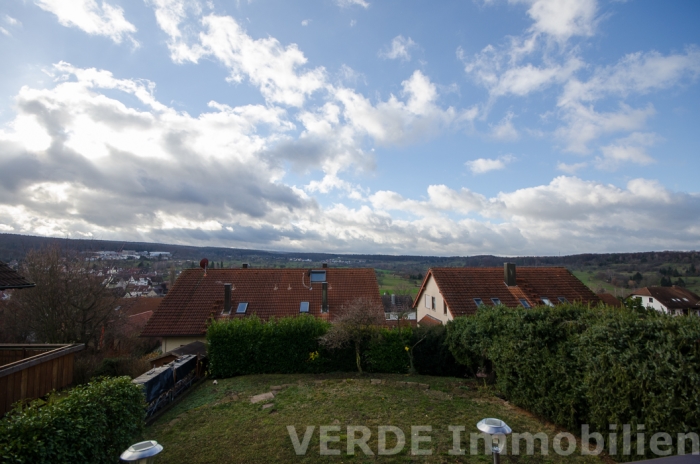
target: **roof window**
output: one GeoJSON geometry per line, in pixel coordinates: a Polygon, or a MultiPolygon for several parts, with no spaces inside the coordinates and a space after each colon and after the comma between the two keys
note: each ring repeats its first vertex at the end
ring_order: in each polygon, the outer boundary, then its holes
{"type": "Polygon", "coordinates": [[[499,298],[491,298],[492,303],[493,301],[494,306],[497,306],[501,304],[501,302],[499,298]]]}
{"type": "Polygon", "coordinates": [[[312,270],[310,274],[310,282],[313,283],[319,283],[326,282],[326,271],[324,270],[312,270]]]}
{"type": "Polygon", "coordinates": [[[689,302],[689,300],[688,299],[684,297],[683,300],[687,302],[689,302]]]}
{"type": "Polygon", "coordinates": [[[302,301],[300,304],[300,313],[308,313],[309,311],[309,302],[307,301],[302,301]]]}
{"type": "Polygon", "coordinates": [[[569,302],[566,297],[560,296],[559,295],[558,300],[562,303],[569,303],[569,302]]]}
{"type": "Polygon", "coordinates": [[[546,305],[552,307],[555,305],[550,301],[550,299],[545,297],[541,297],[542,302],[546,305]]]}
{"type": "Polygon", "coordinates": [[[473,299],[474,301],[478,308],[479,307],[483,305],[483,302],[481,298],[475,298],[473,299]]]}
{"type": "Polygon", "coordinates": [[[527,300],[523,298],[520,298],[519,300],[521,305],[525,308],[527,309],[531,308],[531,307],[527,300]]]}
{"type": "Polygon", "coordinates": [[[236,314],[245,314],[247,310],[248,303],[246,302],[240,302],[237,307],[236,314]]]}

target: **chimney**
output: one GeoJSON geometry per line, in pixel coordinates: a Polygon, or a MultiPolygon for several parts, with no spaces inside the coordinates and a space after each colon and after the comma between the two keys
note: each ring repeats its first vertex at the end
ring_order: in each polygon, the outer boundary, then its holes
{"type": "Polygon", "coordinates": [[[516,267],[515,263],[504,263],[504,281],[507,286],[516,286],[516,267]]]}
{"type": "Polygon", "coordinates": [[[321,312],[324,313],[328,312],[328,286],[327,282],[323,282],[322,285],[322,305],[321,312]]]}
{"type": "Polygon", "coordinates": [[[394,306],[396,305],[396,296],[395,294],[391,294],[391,305],[394,306]]]}
{"type": "Polygon", "coordinates": [[[230,314],[232,308],[231,307],[231,292],[232,284],[230,283],[225,283],[224,286],[224,313],[229,314],[230,314]]]}
{"type": "Polygon", "coordinates": [[[327,268],[328,266],[328,264],[327,263],[323,263],[322,266],[322,268],[327,268]]]}
{"type": "Polygon", "coordinates": [[[248,263],[242,263],[242,269],[247,269],[248,267],[248,263]]]}

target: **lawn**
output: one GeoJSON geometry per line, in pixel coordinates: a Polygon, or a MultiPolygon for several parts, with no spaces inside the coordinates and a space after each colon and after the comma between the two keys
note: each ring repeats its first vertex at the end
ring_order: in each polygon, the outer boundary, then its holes
{"type": "Polygon", "coordinates": [[[374,270],[379,274],[378,279],[380,294],[389,293],[387,294],[397,293],[399,289],[405,290],[405,289],[409,290],[414,299],[419,289],[420,281],[416,282],[419,284],[417,285],[412,281],[392,272],[393,271],[378,269],[374,270]]]}
{"type": "MultiPolygon", "coordinates": [[[[580,444],[571,456],[560,456],[553,452],[552,440],[560,430],[535,418],[495,396],[492,389],[471,380],[435,377],[374,374],[370,378],[382,380],[381,384],[372,383],[369,377],[361,377],[351,374],[333,375],[257,375],[218,380],[216,385],[208,379],[146,430],[144,439],[155,439],[165,447],[157,461],[172,464],[184,463],[355,462],[491,462],[492,458],[484,454],[483,441],[479,441],[478,455],[470,455],[469,432],[477,432],[475,425],[481,418],[494,417],[502,419],[516,432],[545,432],[549,438],[549,455],[542,457],[536,444],[534,457],[525,455],[525,441],[521,443],[522,456],[504,456],[502,462],[563,462],[600,463],[602,458],[580,455],[580,444]],[[378,426],[397,426],[404,433],[406,444],[402,451],[392,456],[378,456],[378,426]],[[353,456],[347,453],[348,425],[368,427],[371,434],[367,443],[373,455],[365,455],[358,445],[353,456]],[[339,432],[331,432],[339,441],[329,444],[327,448],[340,450],[340,456],[320,455],[319,426],[336,426],[339,432]],[[416,444],[431,455],[411,455],[411,426],[432,426],[432,431],[419,433],[431,440],[416,444]],[[294,426],[301,443],[308,426],[315,426],[306,453],[297,456],[287,427],[294,426]],[[453,446],[453,434],[447,426],[464,426],[466,431],[461,437],[461,448],[467,452],[465,456],[448,455],[453,446]],[[252,404],[251,397],[271,391],[273,386],[285,386],[276,393],[274,399],[252,404]],[[402,382],[423,383],[411,385],[402,382]]],[[[386,448],[390,450],[398,443],[395,435],[387,433],[386,448]]],[[[512,449],[509,441],[508,452],[512,449]]]]}

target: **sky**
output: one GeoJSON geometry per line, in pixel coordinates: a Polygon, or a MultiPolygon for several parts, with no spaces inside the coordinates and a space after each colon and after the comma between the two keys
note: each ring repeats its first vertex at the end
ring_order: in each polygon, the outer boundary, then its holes
{"type": "Polygon", "coordinates": [[[492,254],[511,256],[699,249],[700,225],[700,1],[606,0],[312,0],[294,3],[287,0],[7,0],[0,5],[0,233],[217,246],[285,251],[457,256],[492,254]]]}

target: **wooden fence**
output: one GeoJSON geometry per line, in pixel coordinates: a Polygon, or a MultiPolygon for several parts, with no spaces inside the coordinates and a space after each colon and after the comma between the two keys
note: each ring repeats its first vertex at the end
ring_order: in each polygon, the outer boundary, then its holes
{"type": "Polygon", "coordinates": [[[22,400],[28,400],[42,397],[53,390],[59,390],[70,385],[73,380],[73,369],[75,353],[84,349],[84,344],[58,345],[34,344],[18,345],[0,344],[0,417],[10,410],[13,403],[22,400]]]}

